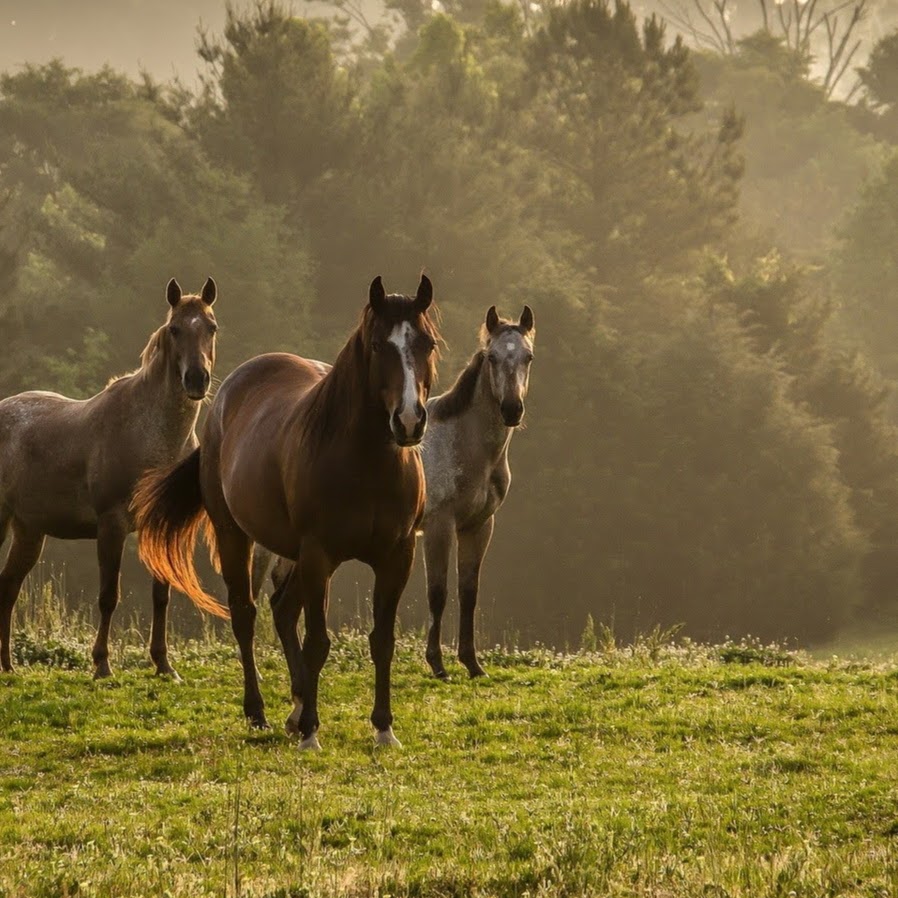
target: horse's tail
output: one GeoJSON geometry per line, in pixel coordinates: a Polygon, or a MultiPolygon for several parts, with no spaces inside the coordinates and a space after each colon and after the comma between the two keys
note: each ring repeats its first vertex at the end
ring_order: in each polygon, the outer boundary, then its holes
{"type": "MultiPolygon", "coordinates": [[[[193,557],[197,534],[201,525],[207,524],[207,541],[211,535],[200,487],[200,448],[184,459],[168,467],[149,471],[140,479],[131,506],[138,530],[139,557],[157,579],[165,581],[184,593],[201,609],[222,618],[230,618],[229,611],[203,589],[196,572],[193,557]]],[[[216,548],[210,544],[210,551],[216,548]]]]}

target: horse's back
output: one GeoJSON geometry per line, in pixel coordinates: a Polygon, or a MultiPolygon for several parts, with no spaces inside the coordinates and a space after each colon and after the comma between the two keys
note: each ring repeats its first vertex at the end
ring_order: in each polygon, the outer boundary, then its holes
{"type": "Polygon", "coordinates": [[[35,391],[18,394],[0,401],[0,501],[7,511],[23,522],[53,535],[91,536],[97,520],[90,505],[87,471],[89,462],[90,428],[82,425],[87,403],[49,392],[35,391]]]}
{"type": "Polygon", "coordinates": [[[286,506],[282,481],[284,455],[296,450],[288,435],[300,402],[323,378],[328,366],[287,353],[272,353],[254,357],[236,368],[223,382],[217,393],[203,434],[202,447],[204,482],[211,489],[217,479],[230,513],[245,531],[280,554],[292,554],[292,539],[287,546],[279,541],[289,528],[289,511],[286,506]]]}
{"type": "Polygon", "coordinates": [[[267,433],[280,422],[284,412],[321,380],[326,372],[326,366],[288,353],[269,353],[252,358],[237,367],[223,382],[217,392],[210,415],[210,420],[219,431],[222,439],[226,439],[229,433],[249,429],[255,432],[259,426],[267,433]]]}

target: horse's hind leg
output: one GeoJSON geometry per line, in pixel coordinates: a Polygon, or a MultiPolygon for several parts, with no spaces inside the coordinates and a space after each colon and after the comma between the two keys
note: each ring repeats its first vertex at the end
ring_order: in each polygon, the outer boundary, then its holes
{"type": "Polygon", "coordinates": [[[253,553],[251,580],[251,587],[254,600],[258,601],[259,595],[272,562],[273,554],[268,550],[259,544],[256,544],[253,553]]]}
{"type": "Polygon", "coordinates": [[[120,597],[120,576],[122,555],[128,531],[128,522],[122,515],[114,513],[102,516],[98,521],[97,540],[97,552],[100,574],[99,608],[100,612],[100,622],[92,652],[95,679],[111,676],[109,661],[108,641],[112,618],[120,597]]]}
{"type": "Polygon", "coordinates": [[[280,565],[277,586],[271,602],[276,626],[284,651],[291,677],[291,692],[295,707],[286,721],[285,727],[288,735],[302,735],[300,747],[304,749],[320,749],[316,733],[319,727],[317,708],[318,684],[321,670],[329,652],[330,645],[324,617],[329,579],[333,568],[323,555],[303,545],[297,563],[280,565]],[[304,607],[306,611],[306,635],[301,645],[297,631],[298,621],[304,607]]]}
{"type": "Polygon", "coordinates": [[[428,600],[431,618],[426,650],[426,659],[436,677],[443,679],[447,678],[442,655],[441,640],[441,624],[447,598],[447,578],[453,529],[451,522],[445,521],[436,521],[425,530],[424,539],[425,564],[428,600]]]}
{"type": "Polygon", "coordinates": [[[458,573],[460,606],[458,656],[460,661],[468,670],[471,677],[483,676],[485,672],[478,662],[474,642],[474,614],[478,596],[481,566],[492,536],[494,520],[492,515],[482,526],[474,530],[459,532],[458,537],[458,573]]]}
{"type": "Polygon", "coordinates": [[[157,675],[171,675],[176,681],[181,679],[171,665],[168,658],[167,631],[167,617],[170,598],[170,586],[166,582],[153,578],[152,592],[153,612],[150,646],[150,655],[156,666],[157,675]]]}
{"type": "MultiPolygon", "coordinates": [[[[11,653],[11,627],[13,610],[23,582],[40,557],[44,542],[44,535],[28,531],[14,522],[12,543],[3,569],[0,573],[0,669],[6,672],[12,672],[11,653]]],[[[0,536],[5,537],[10,522],[8,518],[0,521],[0,536]]]]}
{"type": "Polygon", "coordinates": [[[213,509],[209,510],[216,536],[222,576],[227,587],[233,630],[239,649],[244,678],[244,692],[243,707],[245,716],[253,727],[263,729],[269,728],[264,711],[264,702],[260,690],[254,654],[254,635],[257,610],[252,594],[250,572],[253,543],[239,527],[227,510],[222,495],[221,506],[216,505],[214,518],[213,509]]]}

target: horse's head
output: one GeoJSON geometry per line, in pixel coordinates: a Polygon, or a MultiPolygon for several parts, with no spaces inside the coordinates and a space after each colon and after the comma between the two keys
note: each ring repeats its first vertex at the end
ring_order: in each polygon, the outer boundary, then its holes
{"type": "Polygon", "coordinates": [[[494,305],[486,313],[484,328],[487,376],[492,394],[498,404],[501,416],[506,426],[513,427],[520,424],[524,415],[524,400],[528,392],[530,367],[533,357],[533,343],[535,336],[533,311],[526,304],[518,323],[500,318],[494,305]]]}
{"type": "Polygon", "coordinates": [[[427,421],[426,403],[435,374],[437,331],[427,315],[433,296],[432,283],[423,274],[415,297],[385,293],[381,278],[377,277],[370,285],[365,344],[369,362],[369,379],[374,399],[383,403],[395,443],[402,447],[414,446],[422,441],[427,421]]]}
{"type": "Polygon", "coordinates": [[[178,282],[172,277],[167,286],[167,298],[171,307],[165,333],[169,358],[188,397],[197,401],[205,398],[210,386],[215,357],[215,337],[217,326],[212,307],[217,295],[217,289],[214,279],[208,277],[200,294],[183,294],[178,282]]]}

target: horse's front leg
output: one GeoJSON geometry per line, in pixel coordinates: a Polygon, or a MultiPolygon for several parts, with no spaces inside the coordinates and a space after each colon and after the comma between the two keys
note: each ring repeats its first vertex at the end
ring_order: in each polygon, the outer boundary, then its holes
{"type": "Polygon", "coordinates": [[[395,644],[395,622],[399,600],[407,583],[413,562],[415,542],[413,537],[398,546],[389,556],[375,566],[374,609],[374,626],[369,638],[370,649],[375,668],[375,699],[371,720],[376,730],[376,742],[382,745],[400,745],[392,731],[391,690],[391,667],[395,644]]]}
{"type": "Polygon", "coordinates": [[[495,518],[491,515],[486,522],[478,528],[458,533],[458,578],[460,605],[458,653],[459,660],[467,669],[472,678],[485,675],[485,672],[477,660],[474,637],[474,615],[478,596],[481,566],[492,536],[495,518]]]}
{"type": "Polygon", "coordinates": [[[100,575],[99,608],[100,612],[100,622],[92,652],[92,657],[95,668],[93,677],[101,678],[110,676],[108,641],[112,618],[120,597],[120,574],[122,554],[126,537],[129,529],[126,517],[118,512],[101,516],[98,521],[97,538],[97,552],[100,575]]]}
{"type": "Polygon", "coordinates": [[[153,578],[152,593],[153,613],[150,646],[150,656],[156,666],[157,675],[168,675],[180,682],[180,678],[170,663],[168,657],[167,632],[167,619],[170,600],[170,588],[169,583],[153,578]]]}
{"type": "Polygon", "coordinates": [[[423,538],[428,602],[431,619],[426,648],[426,659],[436,677],[444,680],[448,676],[444,666],[441,643],[441,623],[447,600],[447,579],[454,525],[452,521],[439,518],[427,523],[423,538]]]}
{"type": "Polygon", "coordinates": [[[253,553],[251,580],[251,589],[254,600],[258,602],[260,593],[274,556],[271,552],[261,545],[257,543],[254,548],[253,553]]]}

